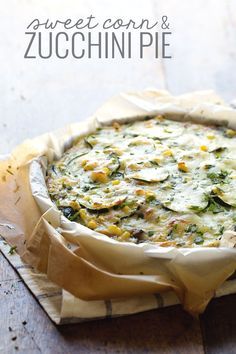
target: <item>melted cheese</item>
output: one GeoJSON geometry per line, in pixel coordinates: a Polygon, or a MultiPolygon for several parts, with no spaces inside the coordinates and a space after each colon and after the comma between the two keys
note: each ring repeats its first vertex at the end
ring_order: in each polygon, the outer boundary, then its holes
{"type": "Polygon", "coordinates": [[[112,126],[102,128],[90,135],[82,138],[58,160],[49,166],[48,171],[47,183],[50,196],[67,218],[82,224],[119,241],[139,242],[154,242],[162,246],[191,247],[218,246],[224,232],[235,229],[236,219],[236,134],[228,134],[225,128],[173,121],[158,117],[147,120],[120,125],[116,123],[112,126]]]}

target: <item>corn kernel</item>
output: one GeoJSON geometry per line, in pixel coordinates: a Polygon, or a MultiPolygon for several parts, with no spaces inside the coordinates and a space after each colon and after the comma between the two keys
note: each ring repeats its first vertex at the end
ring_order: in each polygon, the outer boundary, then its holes
{"type": "Polygon", "coordinates": [[[128,206],[124,206],[122,209],[123,212],[128,214],[131,210],[128,206]]]}
{"type": "Polygon", "coordinates": [[[87,171],[92,170],[99,165],[98,164],[97,162],[90,162],[92,163],[88,163],[84,166],[84,170],[87,171]]]}
{"type": "Polygon", "coordinates": [[[81,218],[81,219],[85,221],[87,218],[87,214],[85,209],[81,209],[79,212],[79,214],[81,218]]]}
{"type": "Polygon", "coordinates": [[[87,201],[89,201],[91,199],[90,196],[87,195],[86,197],[85,195],[83,199],[87,201]]]}
{"type": "Polygon", "coordinates": [[[151,191],[146,191],[145,193],[146,197],[155,197],[155,193],[154,193],[151,191]]]}
{"type": "Polygon", "coordinates": [[[130,164],[128,167],[132,170],[136,171],[139,170],[140,167],[136,164],[130,164]]]}
{"type": "Polygon", "coordinates": [[[80,208],[80,206],[78,202],[76,201],[72,201],[71,200],[70,205],[74,210],[79,210],[80,208]]]}
{"type": "Polygon", "coordinates": [[[99,230],[99,233],[109,236],[110,236],[110,235],[109,231],[105,229],[106,230],[99,230]]]}
{"type": "Polygon", "coordinates": [[[220,241],[219,240],[215,240],[213,241],[212,241],[208,243],[207,242],[207,247],[219,247],[220,243],[220,241]]]}
{"type": "Polygon", "coordinates": [[[236,135],[236,131],[231,129],[227,129],[225,132],[226,136],[230,138],[235,137],[236,135]]]}
{"type": "Polygon", "coordinates": [[[201,145],[200,148],[201,151],[206,151],[204,152],[208,151],[208,147],[204,145],[201,145]]]}
{"type": "Polygon", "coordinates": [[[109,175],[111,171],[110,170],[109,168],[105,167],[101,170],[107,175],[109,175]]]}
{"type": "Polygon", "coordinates": [[[221,189],[217,187],[213,187],[212,189],[213,193],[218,195],[221,196],[222,194],[222,190],[221,189]]]}
{"type": "Polygon", "coordinates": [[[183,172],[187,172],[188,171],[188,167],[186,166],[185,162],[179,162],[178,165],[178,169],[183,172]]]}
{"type": "Polygon", "coordinates": [[[107,174],[101,171],[96,171],[98,172],[92,172],[91,174],[91,178],[94,182],[98,182],[105,183],[108,181],[108,177],[107,174]]]}
{"type": "Polygon", "coordinates": [[[163,160],[163,156],[160,156],[156,157],[152,160],[158,164],[162,162],[163,162],[164,158],[163,160]]]}
{"type": "Polygon", "coordinates": [[[81,166],[85,166],[88,161],[89,160],[82,160],[81,162],[81,166]]]}
{"type": "Polygon", "coordinates": [[[93,229],[97,228],[98,225],[95,220],[90,220],[87,225],[89,228],[93,229]]]}
{"type": "Polygon", "coordinates": [[[207,137],[210,141],[211,140],[215,139],[215,135],[213,134],[208,134],[207,137]]]}
{"type": "Polygon", "coordinates": [[[167,157],[169,156],[173,156],[173,152],[171,150],[167,150],[163,152],[163,155],[167,157]]]}
{"type": "Polygon", "coordinates": [[[120,237],[122,240],[126,240],[130,238],[131,235],[130,232],[126,231],[122,233],[120,237]]]}
{"type": "Polygon", "coordinates": [[[120,160],[120,170],[124,170],[126,167],[126,163],[123,159],[121,162],[120,160]]]}
{"type": "Polygon", "coordinates": [[[116,185],[120,184],[120,180],[113,180],[112,183],[112,185],[116,185]]]}
{"type": "Polygon", "coordinates": [[[116,155],[121,156],[123,153],[124,152],[120,149],[117,148],[113,149],[113,151],[116,155]]]}
{"type": "Polygon", "coordinates": [[[118,226],[114,225],[109,225],[108,227],[108,231],[112,234],[119,236],[122,234],[122,231],[118,226]]]}
{"type": "Polygon", "coordinates": [[[136,195],[141,196],[145,195],[146,193],[144,190],[140,189],[135,191],[136,195]]]}

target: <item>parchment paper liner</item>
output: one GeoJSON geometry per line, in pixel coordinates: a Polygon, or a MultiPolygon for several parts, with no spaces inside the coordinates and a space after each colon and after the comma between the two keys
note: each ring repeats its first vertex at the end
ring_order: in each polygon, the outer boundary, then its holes
{"type": "MultiPolygon", "coordinates": [[[[186,249],[164,248],[146,244],[135,245],[127,243],[119,243],[74,222],[70,222],[62,216],[48,197],[43,175],[47,162],[59,158],[65,149],[70,146],[74,139],[93,130],[98,124],[108,124],[113,120],[125,121],[140,118],[147,115],[163,114],[172,119],[210,121],[219,124],[226,124],[236,130],[236,114],[234,110],[224,105],[220,98],[209,92],[201,92],[175,97],[166,92],[147,90],[142,92],[123,94],[110,100],[88,121],[70,125],[64,129],[26,141],[15,149],[11,155],[0,164],[1,181],[0,198],[1,205],[0,218],[1,235],[11,244],[15,245],[23,260],[47,275],[49,279],[72,294],[84,300],[100,300],[143,295],[174,290],[187,311],[196,314],[203,311],[216,290],[236,269],[236,249],[226,247],[186,249]],[[73,243],[73,250],[68,248],[68,243],[73,243]]],[[[230,233],[231,244],[225,239],[224,246],[234,246],[235,233],[230,233]]]]}

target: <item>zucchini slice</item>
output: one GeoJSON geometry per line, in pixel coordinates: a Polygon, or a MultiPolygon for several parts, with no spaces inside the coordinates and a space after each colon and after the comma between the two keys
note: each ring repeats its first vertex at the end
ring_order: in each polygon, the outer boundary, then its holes
{"type": "Polygon", "coordinates": [[[90,135],[84,138],[84,141],[92,150],[93,148],[97,143],[97,139],[95,135],[90,135]]]}
{"type": "Polygon", "coordinates": [[[120,162],[119,158],[116,154],[112,152],[112,153],[108,155],[109,161],[109,162],[107,166],[111,171],[110,177],[111,176],[117,172],[118,172],[118,171],[120,167],[120,162]]]}
{"type": "Polygon", "coordinates": [[[205,189],[198,187],[196,190],[192,184],[189,185],[185,184],[179,186],[173,191],[170,193],[169,197],[164,196],[165,200],[161,200],[163,206],[170,210],[177,212],[184,213],[194,212],[197,213],[203,211],[208,205],[208,198],[206,198],[205,189]]]}
{"type": "Polygon", "coordinates": [[[68,166],[77,159],[89,153],[89,151],[88,151],[81,153],[77,154],[76,153],[74,157],[73,155],[73,157],[68,160],[70,161],[67,161],[67,166],[68,166]]]}
{"type": "Polygon", "coordinates": [[[236,207],[236,179],[229,179],[228,183],[227,184],[223,184],[215,185],[215,187],[213,190],[214,194],[216,194],[218,198],[224,202],[225,203],[231,206],[236,207]]]}
{"type": "Polygon", "coordinates": [[[169,173],[166,169],[159,167],[161,168],[155,167],[157,168],[145,168],[137,172],[132,174],[128,174],[127,177],[130,178],[150,183],[163,181],[167,179],[169,175],[169,173]]]}
{"type": "Polygon", "coordinates": [[[121,204],[126,200],[127,196],[116,196],[112,197],[107,200],[102,196],[95,195],[91,195],[90,198],[90,200],[85,200],[81,198],[78,201],[80,205],[90,210],[96,210],[109,209],[115,206],[117,206],[121,204]]]}
{"type": "Polygon", "coordinates": [[[132,127],[127,129],[128,133],[129,131],[134,134],[137,134],[137,136],[144,136],[150,138],[162,140],[170,138],[172,138],[180,136],[183,132],[183,127],[178,126],[173,122],[172,121],[172,126],[165,126],[158,124],[154,126],[149,128],[142,125],[132,127]]]}

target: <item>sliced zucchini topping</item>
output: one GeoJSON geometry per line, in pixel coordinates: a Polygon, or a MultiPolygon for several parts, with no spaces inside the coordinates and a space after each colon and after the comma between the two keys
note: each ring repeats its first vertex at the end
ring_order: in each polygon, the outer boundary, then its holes
{"type": "Polygon", "coordinates": [[[230,179],[228,183],[226,184],[220,184],[215,186],[214,191],[214,192],[218,197],[221,200],[225,203],[233,207],[236,207],[236,179],[230,179]]]}
{"type": "Polygon", "coordinates": [[[158,182],[163,181],[167,179],[169,175],[168,171],[163,168],[145,168],[135,173],[126,176],[128,177],[137,180],[148,182],[158,182]]]}
{"type": "Polygon", "coordinates": [[[85,198],[81,199],[78,199],[80,205],[90,210],[94,210],[109,209],[116,206],[121,204],[125,201],[126,197],[127,196],[123,197],[112,197],[108,200],[102,196],[92,196],[94,195],[90,196],[86,201],[85,198]]]}
{"type": "Polygon", "coordinates": [[[218,246],[225,231],[236,230],[236,131],[229,129],[168,120],[159,116],[151,119],[124,124],[115,123],[111,126],[100,128],[88,136],[79,138],[72,148],[66,151],[60,160],[52,162],[47,171],[47,186],[51,198],[67,219],[80,223],[99,233],[117,240],[136,243],[153,242],[161,246],[187,247],[218,246]]]}

